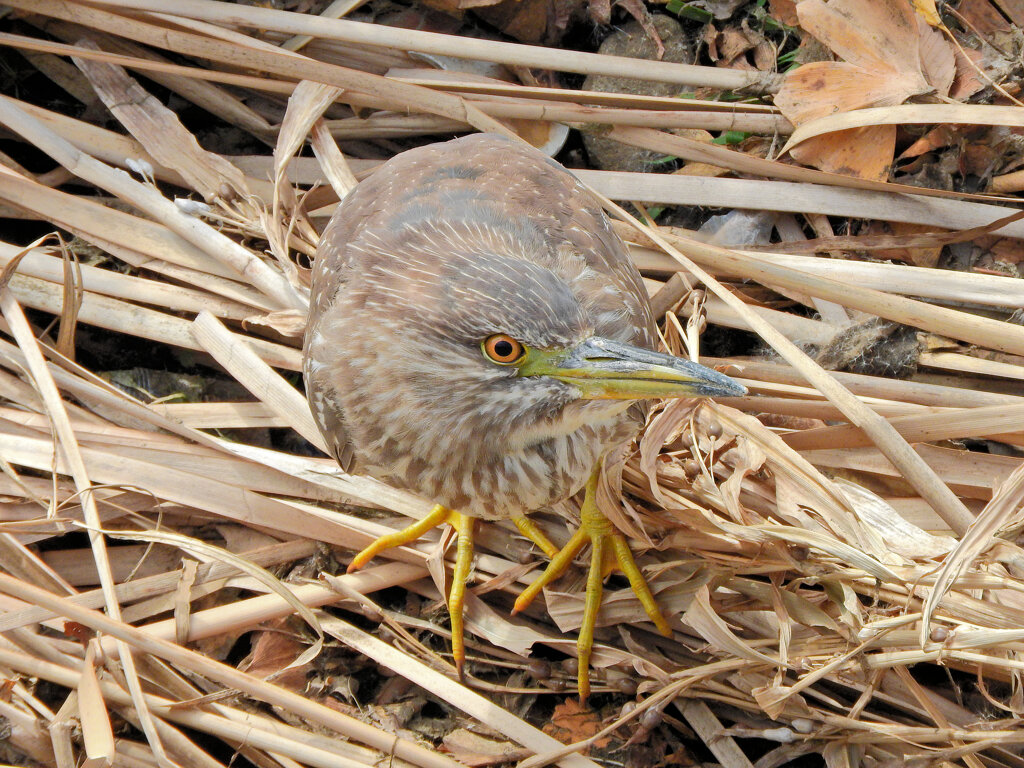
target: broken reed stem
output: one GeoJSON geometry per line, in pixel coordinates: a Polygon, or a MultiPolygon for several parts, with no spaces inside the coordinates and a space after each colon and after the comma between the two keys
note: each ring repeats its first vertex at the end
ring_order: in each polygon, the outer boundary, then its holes
{"type": "Polygon", "coordinates": [[[306,303],[289,284],[281,273],[275,272],[248,250],[200,220],[183,213],[157,190],[135,181],[119,169],[112,168],[84,153],[7,100],[0,100],[0,121],[79,177],[140,208],[189,242],[230,266],[237,274],[275,300],[284,308],[305,309],[306,303]]]}

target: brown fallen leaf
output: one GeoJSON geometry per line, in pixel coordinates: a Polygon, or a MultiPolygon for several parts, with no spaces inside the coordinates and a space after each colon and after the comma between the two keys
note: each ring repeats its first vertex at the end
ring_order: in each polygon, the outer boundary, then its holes
{"type": "MultiPolygon", "coordinates": [[[[789,73],[774,102],[796,126],[841,111],[898,105],[913,96],[936,91],[945,92],[953,81],[954,59],[949,44],[913,12],[910,5],[900,0],[834,0],[826,4],[823,0],[805,0],[796,7],[801,26],[844,61],[811,62],[789,73]]],[[[795,160],[821,169],[879,181],[887,178],[895,148],[895,127],[870,126],[812,138],[790,150],[795,160]]]]}
{"type": "Polygon", "coordinates": [[[948,146],[958,139],[962,131],[961,126],[949,125],[944,124],[936,127],[926,133],[900,154],[899,159],[906,159],[913,158],[940,148],[948,146]]]}
{"type": "MultiPolygon", "coordinates": [[[[549,722],[544,725],[543,730],[550,736],[566,744],[572,744],[592,737],[600,731],[603,725],[596,712],[582,704],[575,698],[570,698],[556,706],[549,722]]],[[[606,747],[610,742],[610,737],[605,737],[594,742],[593,746],[600,748],[606,747]]]]}
{"type": "Polygon", "coordinates": [[[979,35],[988,38],[997,33],[1009,33],[1013,27],[994,6],[990,0],[964,0],[958,6],[957,11],[967,24],[974,28],[979,35]]]}
{"type": "MultiPolygon", "coordinates": [[[[936,267],[942,251],[942,244],[933,244],[920,247],[900,247],[876,251],[874,255],[878,258],[884,258],[907,262],[920,267],[936,267]]],[[[925,225],[897,222],[873,222],[869,230],[870,235],[884,235],[888,234],[900,236],[934,232],[934,228],[925,225]]]]}
{"type": "Polygon", "coordinates": [[[510,763],[522,760],[535,753],[533,751],[508,741],[500,741],[477,734],[467,729],[460,728],[445,735],[442,740],[443,750],[460,763],[477,768],[490,765],[510,763]]]}
{"type": "Polygon", "coordinates": [[[979,51],[961,48],[955,52],[956,70],[955,78],[950,90],[949,96],[954,99],[963,100],[983,89],[985,85],[979,74],[983,61],[983,54],[979,51]]]}
{"type": "Polygon", "coordinates": [[[817,136],[791,148],[790,155],[798,162],[816,167],[823,171],[877,181],[887,181],[891,169],[897,130],[893,124],[850,129],[817,136]]]}
{"type": "MultiPolygon", "coordinates": [[[[274,676],[275,684],[300,692],[306,691],[306,667],[298,667],[279,674],[305,650],[306,646],[298,641],[294,636],[280,629],[270,629],[260,632],[255,636],[250,654],[238,667],[254,677],[263,678],[274,676]]],[[[274,622],[280,626],[282,622],[274,622]]]]}
{"type": "Polygon", "coordinates": [[[799,22],[796,11],[796,4],[795,0],[769,0],[769,15],[774,19],[780,23],[789,26],[797,26],[799,22]]]}

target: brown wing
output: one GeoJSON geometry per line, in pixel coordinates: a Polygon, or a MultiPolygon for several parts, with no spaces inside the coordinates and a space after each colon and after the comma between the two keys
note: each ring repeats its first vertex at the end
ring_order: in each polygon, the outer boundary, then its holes
{"type": "Polygon", "coordinates": [[[497,135],[479,134],[432,147],[435,176],[462,172],[472,175],[477,199],[486,201],[498,210],[507,211],[509,217],[521,217],[541,231],[549,252],[535,254],[536,259],[563,276],[598,321],[596,334],[653,348],[657,338],[646,289],[621,240],[614,232],[595,195],[564,167],[534,148],[497,135]]]}

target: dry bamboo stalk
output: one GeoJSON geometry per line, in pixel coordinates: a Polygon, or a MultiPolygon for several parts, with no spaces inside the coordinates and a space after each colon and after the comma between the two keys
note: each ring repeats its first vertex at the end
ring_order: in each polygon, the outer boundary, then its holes
{"type": "Polygon", "coordinates": [[[326,453],[328,450],[312,417],[306,398],[285,381],[251,349],[241,337],[231,334],[213,315],[202,311],[193,322],[193,332],[200,345],[225,367],[232,376],[256,397],[313,445],[326,453]]]}
{"type": "MultiPolygon", "coordinates": [[[[757,314],[791,340],[806,344],[824,345],[831,341],[839,329],[825,322],[802,317],[794,314],[757,306],[749,306],[750,310],[757,314]]],[[[748,326],[741,315],[715,297],[709,297],[704,303],[703,307],[707,318],[710,323],[721,326],[746,330],[748,326]]],[[[679,314],[687,317],[686,307],[682,307],[679,314]]]]}
{"type": "Polygon", "coordinates": [[[8,176],[0,187],[0,196],[9,195],[20,205],[39,213],[40,218],[46,217],[45,211],[52,211],[47,220],[63,225],[82,238],[135,268],[149,270],[197,286],[217,296],[252,308],[250,315],[274,310],[274,303],[251,287],[238,281],[221,277],[220,273],[231,274],[227,269],[200,254],[163,227],[148,220],[128,215],[75,196],[49,189],[41,185],[21,186],[15,178],[8,176]],[[136,250],[125,243],[152,250],[136,250]]]}
{"type": "MultiPolygon", "coordinates": [[[[105,129],[1,94],[0,100],[10,100],[23,110],[39,120],[77,147],[112,166],[126,168],[126,158],[143,161],[153,168],[153,177],[186,189],[187,184],[182,177],[172,170],[162,166],[146,153],[134,139],[105,129]]],[[[263,179],[250,175],[246,177],[246,186],[261,199],[270,199],[271,186],[263,179]]],[[[69,51],[82,56],[91,52],[69,46],[69,51]]],[[[96,54],[94,58],[103,62],[110,57],[105,54],[96,54]]],[[[129,62],[115,58],[113,63],[134,64],[134,59],[129,62]]],[[[3,33],[0,33],[0,42],[3,42],[3,33]]]]}
{"type": "MultiPolygon", "coordinates": [[[[760,395],[740,398],[716,398],[717,403],[753,413],[766,413],[824,420],[840,420],[844,418],[841,411],[825,400],[816,400],[793,397],[775,397],[760,395]]],[[[945,412],[946,409],[933,409],[915,404],[895,401],[871,401],[863,399],[866,404],[879,414],[888,418],[913,414],[923,411],[945,412]]],[[[804,429],[794,434],[803,434],[804,429]]],[[[749,382],[755,387],[755,382],[749,382]]]]}
{"type": "MultiPolygon", "coordinates": [[[[160,464],[107,451],[87,448],[82,453],[90,474],[98,482],[116,485],[131,485],[144,488],[159,498],[170,500],[223,517],[284,532],[293,532],[301,525],[305,533],[320,540],[344,545],[350,542],[352,534],[340,525],[299,511],[292,506],[233,485],[160,464]]],[[[10,461],[47,472],[52,465],[53,445],[50,440],[0,433],[0,441],[10,461]]],[[[66,472],[66,468],[59,462],[57,471],[66,472]]]]}
{"type": "MultiPolygon", "coordinates": [[[[4,183],[0,187],[0,197],[63,226],[109,252],[118,255],[131,244],[135,247],[137,253],[146,254],[146,260],[136,256],[134,260],[143,262],[158,259],[221,277],[240,279],[238,273],[216,262],[204,253],[165,228],[149,220],[112,209],[79,196],[67,194],[11,174],[3,174],[4,183]]],[[[246,286],[238,291],[253,290],[246,286]]],[[[261,297],[265,304],[270,302],[261,297]]]]}
{"type": "MultiPolygon", "coordinates": [[[[59,36],[74,37],[73,33],[85,31],[102,39],[104,45],[115,50],[98,50],[65,43],[4,32],[0,32],[0,44],[26,51],[43,52],[57,56],[75,56],[156,74],[147,76],[156,81],[162,75],[176,78],[180,81],[212,81],[254,90],[288,95],[293,87],[293,83],[287,81],[262,78],[233,72],[195,67],[172,63],[144,49],[122,39],[97,33],[95,28],[59,21],[46,22],[47,31],[59,36]],[[115,52],[119,49],[133,53],[115,52]]],[[[254,112],[257,123],[253,128],[270,130],[272,126],[254,112]]]]}
{"type": "MultiPolygon", "coordinates": [[[[244,12],[221,4],[199,0],[180,0],[174,7],[175,15],[243,28],[271,29],[286,33],[374,46],[502,63],[507,65],[553,69],[584,74],[600,74],[725,89],[768,90],[777,86],[777,76],[760,73],[650,61],[446,35],[336,19],[329,19],[262,8],[248,9],[244,12]]],[[[100,0],[104,6],[166,13],[166,7],[154,0],[100,0]]]]}
{"type": "MultiPolygon", "coordinates": [[[[319,16],[326,19],[337,19],[347,15],[352,11],[364,4],[368,0],[333,0],[330,5],[321,12],[319,16]]],[[[297,51],[314,39],[311,35],[296,35],[281,43],[281,47],[287,50],[297,51]]]]}
{"type": "Polygon", "coordinates": [[[340,141],[364,139],[383,139],[452,134],[466,131],[466,124],[441,117],[426,115],[407,115],[384,111],[374,113],[366,117],[355,117],[330,120],[325,123],[332,137],[340,141]]]}
{"type": "Polygon", "coordinates": [[[148,406],[153,411],[193,429],[223,429],[246,428],[279,427],[288,426],[288,422],[274,413],[261,402],[223,402],[207,403],[172,403],[152,404],[148,406]]]}
{"type": "MultiPolygon", "coordinates": [[[[242,320],[253,316],[255,310],[242,304],[197,290],[186,288],[163,282],[127,275],[114,271],[83,264],[78,267],[81,271],[83,289],[88,292],[160,306],[172,311],[192,312],[209,311],[218,316],[234,320],[242,320]]],[[[18,273],[61,285],[64,279],[62,260],[45,249],[38,249],[21,260],[18,269],[18,273]]],[[[10,244],[0,242],[0,269],[9,263],[18,249],[10,244]]]]}
{"type": "MultiPolygon", "coordinates": [[[[588,170],[575,170],[575,174],[589,186],[608,197],[645,203],[767,210],[804,214],[815,213],[838,216],[924,224],[939,228],[967,229],[987,225],[1007,216],[1007,208],[978,202],[934,198],[915,193],[896,196],[871,190],[849,189],[813,184],[787,182],[588,170]]],[[[1024,222],[1018,221],[1004,226],[994,232],[1004,237],[1024,238],[1024,222]]]]}
{"type": "MultiPolygon", "coordinates": [[[[958,438],[983,437],[1022,445],[1021,436],[1009,434],[1024,431],[1024,405],[1010,406],[999,405],[980,408],[954,410],[938,413],[908,415],[891,418],[888,422],[909,442],[934,442],[958,438]]],[[[849,425],[806,430],[783,436],[783,440],[796,450],[809,450],[840,445],[847,447],[860,447],[872,444],[866,435],[857,427],[849,425]]]]}
{"type": "MultiPolygon", "coordinates": [[[[98,401],[118,412],[124,412],[173,433],[231,456],[242,457],[247,461],[277,472],[284,472],[301,481],[310,482],[363,505],[373,507],[382,506],[404,515],[420,518],[429,511],[430,505],[406,492],[399,491],[370,478],[344,475],[337,470],[336,462],[328,459],[310,459],[221,440],[162,417],[145,406],[80,368],[75,369],[87,380],[72,375],[63,369],[51,366],[51,373],[61,386],[86,401],[98,401]]],[[[320,525],[307,525],[306,531],[309,537],[326,539],[327,534],[320,525]]],[[[0,340],[0,350],[13,359],[18,360],[21,352],[0,340]]],[[[376,526],[374,536],[389,532],[381,526],[376,526]]],[[[324,514],[321,510],[308,509],[309,513],[324,514]]],[[[230,509],[238,509],[238,502],[231,502],[230,509]]]]}
{"type": "MultiPolygon", "coordinates": [[[[17,7],[88,26],[96,26],[124,37],[188,55],[234,65],[250,70],[255,69],[297,80],[307,79],[343,88],[350,92],[350,100],[361,94],[360,102],[385,108],[413,109],[461,120],[479,129],[507,135],[512,134],[503,124],[485,115],[460,97],[431,91],[355,70],[327,64],[265,44],[258,40],[238,35],[233,36],[246,42],[246,48],[207,36],[214,30],[204,29],[206,36],[180,31],[180,27],[192,26],[188,17],[177,17],[174,27],[151,24],[95,8],[78,5],[68,6],[54,0],[11,0],[17,7]]],[[[227,30],[216,28],[222,38],[233,37],[227,30]]],[[[166,8],[152,8],[160,12],[166,8]]]]}
{"type": "Polygon", "coordinates": [[[428,69],[390,69],[388,77],[427,87],[455,91],[459,93],[536,99],[611,107],[670,111],[681,110],[702,110],[714,112],[780,114],[778,109],[768,104],[741,102],[728,102],[690,98],[652,96],[644,94],[630,94],[594,91],[582,91],[567,89],[525,85],[494,80],[467,79],[458,72],[428,69]]]}
{"type": "Polygon", "coordinates": [[[289,691],[253,678],[231,667],[164,640],[153,637],[138,629],[113,620],[95,611],[78,607],[39,588],[0,573],[0,591],[12,596],[43,607],[125,642],[135,650],[151,654],[179,666],[205,676],[230,688],[242,691],[255,698],[285,709],[318,724],[368,745],[400,757],[425,768],[459,768],[457,763],[431,750],[363,723],[289,691]]]}
{"type": "MultiPolygon", "coordinates": [[[[924,383],[842,372],[830,372],[849,389],[862,397],[872,397],[887,400],[950,408],[969,408],[993,405],[1024,405],[1024,397],[1006,394],[924,383]]],[[[753,359],[737,360],[726,358],[701,357],[700,362],[713,367],[718,367],[757,381],[776,382],[780,384],[798,385],[806,383],[794,369],[781,363],[753,359]]]]}
{"type": "Polygon", "coordinates": [[[1017,381],[1024,381],[1024,366],[994,360],[990,360],[951,352],[923,352],[918,357],[918,364],[924,366],[987,376],[994,376],[1008,378],[1017,381]]]}
{"type": "MultiPolygon", "coordinates": [[[[191,332],[191,321],[94,293],[84,294],[78,321],[180,347],[202,351],[191,332]]],[[[19,301],[30,307],[59,315],[62,307],[62,292],[60,286],[43,280],[17,275],[12,279],[10,287],[19,301]]],[[[296,371],[301,369],[301,353],[296,349],[254,338],[249,341],[265,361],[274,366],[296,371]]]]}
{"type": "MultiPolygon", "coordinates": [[[[122,602],[137,602],[173,591],[179,582],[182,571],[175,570],[116,585],[117,597],[122,602]]],[[[367,594],[399,584],[411,573],[403,570],[395,571],[395,563],[385,566],[377,566],[343,577],[345,584],[362,594],[367,594]]],[[[245,557],[258,565],[267,566],[300,558],[310,553],[312,546],[310,540],[296,540],[266,547],[245,553],[245,557]]],[[[26,606],[22,608],[5,611],[0,620],[0,633],[33,624],[48,622],[58,615],[38,606],[26,606]]],[[[225,562],[200,563],[197,584],[219,580],[239,574],[235,566],[225,562]]],[[[310,606],[322,605],[324,601],[337,599],[332,588],[322,587],[320,593],[304,585],[294,588],[293,593],[310,606]]],[[[228,625],[219,622],[225,617],[217,616],[211,627],[206,624],[212,617],[205,614],[189,629],[193,638],[207,637],[223,631],[228,625]]],[[[286,615],[294,610],[278,598],[280,613],[271,616],[250,607],[236,609],[239,613],[228,622],[239,621],[237,616],[244,615],[242,622],[254,621],[252,617],[262,615],[264,619],[256,619],[254,623],[286,615]]],[[[70,596],[69,600],[85,608],[99,608],[104,604],[101,590],[93,590],[70,596]]],[[[147,630],[167,639],[175,637],[172,624],[151,624],[147,630]]],[[[404,569],[407,564],[398,564],[404,569]]]]}
{"type": "Polygon", "coordinates": [[[699,110],[678,111],[626,109],[563,104],[556,102],[547,103],[524,100],[506,100],[498,101],[477,97],[471,102],[484,113],[496,118],[538,120],[587,125],[593,124],[667,130],[688,128],[712,131],[740,131],[772,134],[785,132],[791,126],[782,116],[744,113],[724,113],[699,110]]]}
{"type": "MultiPolygon", "coordinates": [[[[1011,457],[973,453],[968,451],[943,449],[924,444],[916,446],[917,452],[945,482],[957,487],[959,493],[966,498],[976,498],[988,500],[994,487],[1020,465],[1021,460],[1011,457]]],[[[834,448],[804,451],[800,455],[816,466],[853,469],[891,477],[899,477],[899,471],[875,448],[834,448]]]]}

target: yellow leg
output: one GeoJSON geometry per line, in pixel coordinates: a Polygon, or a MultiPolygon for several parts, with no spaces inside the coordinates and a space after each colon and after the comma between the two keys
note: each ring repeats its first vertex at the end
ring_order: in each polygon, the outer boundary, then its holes
{"type": "Polygon", "coordinates": [[[453,657],[457,669],[461,677],[465,660],[464,623],[463,617],[466,587],[472,564],[473,548],[474,518],[448,509],[441,505],[436,505],[427,516],[398,532],[380,537],[356,555],[346,570],[350,573],[362,567],[383,550],[415,541],[431,529],[447,523],[453,527],[457,534],[456,554],[451,588],[449,593],[448,604],[451,621],[453,657]]]}
{"type": "Polygon", "coordinates": [[[587,532],[581,527],[564,547],[554,555],[543,573],[521,593],[515,602],[512,614],[517,613],[530,605],[543,588],[563,574],[587,541],[587,532]]]}
{"type": "Polygon", "coordinates": [[[426,532],[448,521],[449,517],[453,513],[442,505],[435,505],[427,516],[404,529],[395,533],[381,536],[357,554],[348,567],[346,572],[350,573],[362,567],[371,560],[379,553],[387,549],[406,544],[416,540],[423,536],[426,532]]]}
{"type": "Polygon", "coordinates": [[[464,625],[463,615],[466,586],[470,573],[473,555],[473,537],[475,520],[463,514],[452,512],[449,521],[457,533],[456,555],[448,604],[451,623],[453,660],[461,679],[465,660],[464,625]]]}
{"type": "Polygon", "coordinates": [[[534,522],[528,519],[525,515],[511,518],[522,534],[540,548],[549,558],[553,558],[557,554],[559,550],[546,536],[534,522]]]}
{"type": "Polygon", "coordinates": [[[581,700],[589,696],[589,662],[592,650],[594,630],[603,594],[603,577],[616,568],[626,575],[634,592],[651,620],[663,635],[669,636],[671,631],[633,557],[625,538],[618,533],[596,506],[596,491],[600,468],[598,465],[587,482],[585,497],[581,511],[581,527],[563,549],[553,556],[548,568],[517,598],[513,612],[517,612],[529,605],[539,592],[563,573],[588,540],[592,543],[591,562],[588,576],[583,618],[577,642],[579,661],[578,683],[581,700]]]}

